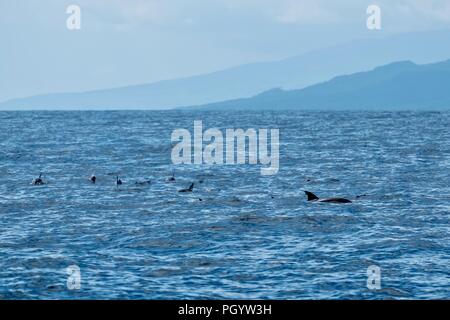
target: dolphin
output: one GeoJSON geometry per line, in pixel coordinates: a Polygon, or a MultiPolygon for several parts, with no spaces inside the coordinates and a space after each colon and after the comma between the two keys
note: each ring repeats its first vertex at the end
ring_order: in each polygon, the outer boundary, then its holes
{"type": "Polygon", "coordinates": [[[42,173],[40,173],[39,177],[35,179],[33,179],[32,184],[35,185],[44,185],[45,183],[42,178],[42,173]]]}
{"type": "Polygon", "coordinates": [[[308,198],[307,201],[316,202],[338,203],[351,203],[353,202],[349,200],[344,198],[330,198],[320,199],[313,193],[308,191],[304,191],[308,198]]]}
{"type": "Polygon", "coordinates": [[[123,183],[121,179],[119,179],[119,176],[116,176],[116,188],[118,188],[120,184],[121,186],[123,183]]]}
{"type": "Polygon", "coordinates": [[[177,192],[185,193],[188,192],[192,192],[194,187],[194,183],[191,183],[190,187],[186,189],[182,189],[177,192]]]}
{"type": "Polygon", "coordinates": [[[174,182],[176,180],[175,177],[174,171],[172,171],[172,176],[166,179],[167,182],[174,182]]]}

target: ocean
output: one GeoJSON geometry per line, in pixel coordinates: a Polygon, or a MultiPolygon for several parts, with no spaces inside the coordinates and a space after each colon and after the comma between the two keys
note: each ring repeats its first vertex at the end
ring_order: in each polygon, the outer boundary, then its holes
{"type": "Polygon", "coordinates": [[[43,112],[0,112],[0,299],[450,299],[450,112],[247,112],[141,111],[43,112]],[[194,120],[202,120],[204,128],[278,128],[280,133],[280,161],[278,175],[262,176],[259,165],[172,165],[171,160],[171,132],[179,127],[193,131],[194,120]],[[348,204],[318,203],[306,202],[305,189],[323,197],[346,197],[354,202],[348,204]],[[79,266],[79,290],[69,288],[67,266],[79,266]],[[371,265],[379,267],[379,289],[368,288],[368,269],[371,265]],[[30,183],[41,171],[46,185],[35,186],[30,183]],[[187,188],[192,181],[196,184],[192,193],[178,193],[178,189],[187,188]],[[97,184],[92,184],[88,178],[96,174],[97,184]],[[116,188],[116,174],[124,183],[116,188]],[[174,171],[176,182],[167,182],[174,171]],[[151,179],[151,184],[134,184],[151,179]]]}

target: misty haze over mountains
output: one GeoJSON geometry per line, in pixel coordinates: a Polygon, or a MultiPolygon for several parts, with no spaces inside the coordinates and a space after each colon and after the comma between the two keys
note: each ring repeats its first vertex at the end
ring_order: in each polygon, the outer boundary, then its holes
{"type": "Polygon", "coordinates": [[[448,62],[426,66],[418,66],[412,63],[427,63],[444,60],[450,58],[450,30],[441,31],[403,34],[376,40],[362,40],[297,56],[280,61],[250,64],[204,75],[140,85],[78,93],[47,94],[12,100],[0,104],[0,109],[16,110],[45,109],[69,110],[78,109],[100,110],[107,109],[167,109],[185,106],[203,105],[207,108],[213,107],[239,108],[238,104],[244,103],[245,107],[258,108],[328,108],[357,108],[359,103],[368,108],[388,107],[393,106],[405,108],[412,107],[446,107],[448,100],[443,91],[448,90],[444,85],[449,83],[448,72],[448,62]],[[379,66],[403,60],[413,61],[393,64],[367,73],[361,73],[347,77],[340,77],[325,83],[321,83],[335,77],[370,70],[379,66]],[[302,88],[306,90],[284,91],[302,88]],[[213,103],[227,100],[236,100],[227,102],[213,103]],[[254,97],[250,99],[240,98],[254,97]]]}

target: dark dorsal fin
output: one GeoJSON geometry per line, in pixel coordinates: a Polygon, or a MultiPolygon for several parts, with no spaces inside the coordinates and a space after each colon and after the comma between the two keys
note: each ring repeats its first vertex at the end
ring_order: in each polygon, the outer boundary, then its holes
{"type": "Polygon", "coordinates": [[[188,190],[192,191],[194,187],[194,183],[191,183],[190,188],[189,186],[188,190]]]}
{"type": "Polygon", "coordinates": [[[308,198],[307,200],[310,201],[319,200],[319,199],[316,195],[311,192],[307,191],[304,191],[308,198]]]}

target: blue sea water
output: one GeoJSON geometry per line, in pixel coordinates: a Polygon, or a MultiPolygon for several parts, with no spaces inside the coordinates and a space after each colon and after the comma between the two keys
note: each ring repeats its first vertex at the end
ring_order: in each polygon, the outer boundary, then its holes
{"type": "Polygon", "coordinates": [[[324,299],[450,299],[450,112],[205,112],[169,111],[161,112],[112,112],[0,112],[0,299],[324,299]],[[280,172],[274,176],[261,176],[259,165],[173,166],[170,159],[172,130],[179,128],[193,129],[193,120],[202,120],[204,128],[280,128],[280,172]],[[352,204],[308,203],[302,190],[309,190],[321,196],[342,196],[355,200],[352,204]],[[81,271],[81,290],[68,290],[66,267],[77,264],[81,271]],[[367,267],[377,265],[381,270],[381,290],[369,290],[367,286],[367,267]],[[34,187],[29,183],[42,171],[47,185],[34,187]],[[179,194],[177,190],[188,186],[191,181],[197,181],[193,194],[179,194]],[[119,173],[124,183],[118,190],[115,186],[115,173],[119,173]],[[151,178],[152,185],[137,186],[133,182],[151,178]],[[88,179],[93,172],[99,178],[96,185],[91,184],[88,179]],[[166,183],[173,169],[177,179],[175,183],[166,183]]]}

